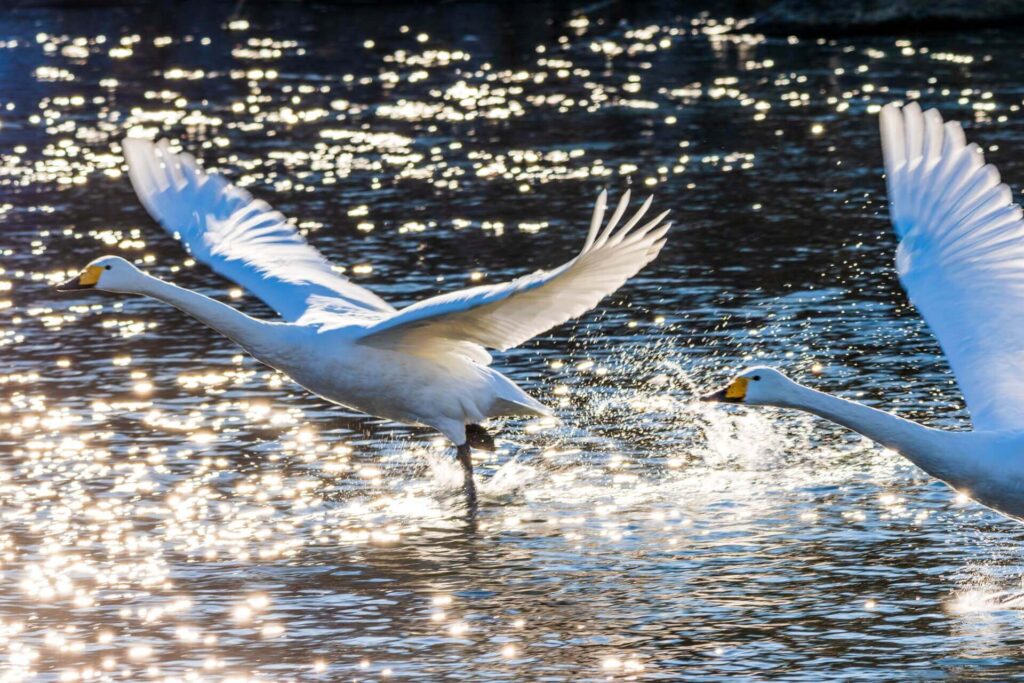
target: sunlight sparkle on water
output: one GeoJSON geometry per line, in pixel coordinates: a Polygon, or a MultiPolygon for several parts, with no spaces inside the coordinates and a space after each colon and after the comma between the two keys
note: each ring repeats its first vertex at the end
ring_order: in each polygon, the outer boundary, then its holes
{"type": "MultiPolygon", "coordinates": [[[[320,16],[327,38],[283,6],[173,34],[118,13],[75,28],[42,8],[30,26],[8,22],[0,53],[23,67],[0,100],[0,212],[7,240],[0,247],[0,506],[0,572],[8,588],[0,602],[0,680],[212,680],[443,678],[480,662],[505,676],[620,678],[665,674],[763,676],[816,659],[888,667],[894,655],[868,651],[899,627],[931,659],[964,653],[933,633],[992,633],[1013,643],[1017,603],[1000,575],[976,595],[957,590],[975,578],[915,573],[923,557],[940,557],[944,568],[981,555],[1014,567],[1014,533],[993,523],[981,539],[948,529],[982,514],[968,497],[930,487],[894,455],[799,416],[698,406],[691,397],[724,378],[709,375],[755,361],[787,363],[826,387],[858,375],[875,399],[904,395],[906,366],[944,372],[911,316],[894,316],[889,243],[879,242],[883,184],[865,181],[879,161],[857,126],[887,101],[921,97],[964,112],[995,154],[1013,147],[985,124],[1020,114],[1018,89],[976,69],[1000,57],[999,46],[946,38],[765,39],[745,17],[614,18],[596,7],[534,30],[489,34],[490,18],[470,41],[451,36],[443,22],[423,26],[320,16]],[[678,246],[590,316],[494,360],[563,418],[497,422],[498,451],[475,454],[483,512],[472,526],[465,520],[459,468],[443,440],[327,406],[176,312],[142,300],[86,294],[59,298],[49,289],[102,253],[118,254],[157,274],[267,317],[254,296],[207,271],[156,227],[130,195],[120,140],[125,135],[170,139],[283,211],[344,273],[398,303],[463,286],[500,282],[575,254],[591,198],[602,188],[657,194],[678,219],[678,246]],[[834,637],[795,649],[779,634],[799,619],[834,637]],[[932,604],[958,592],[946,623],[903,591],[932,604]],[[808,225],[798,246],[779,226],[808,225]],[[820,181],[812,194],[798,192],[807,176],[820,181]]],[[[929,418],[949,419],[958,400],[944,388],[925,399],[929,418]]]]}

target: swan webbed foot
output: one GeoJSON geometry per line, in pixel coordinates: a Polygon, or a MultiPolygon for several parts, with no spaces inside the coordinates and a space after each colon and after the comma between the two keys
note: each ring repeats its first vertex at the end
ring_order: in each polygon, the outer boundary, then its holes
{"type": "Polygon", "coordinates": [[[464,475],[464,489],[467,498],[467,502],[471,508],[475,508],[477,501],[477,496],[475,484],[473,476],[473,466],[471,454],[471,447],[468,442],[457,446],[457,459],[463,469],[464,475]]]}
{"type": "Polygon", "coordinates": [[[497,448],[493,437],[481,424],[465,424],[466,442],[470,447],[488,452],[494,452],[497,448]]]}

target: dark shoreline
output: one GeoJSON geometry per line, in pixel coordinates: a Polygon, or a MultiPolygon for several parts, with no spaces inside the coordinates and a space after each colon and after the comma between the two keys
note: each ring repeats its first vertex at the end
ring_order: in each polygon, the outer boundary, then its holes
{"type": "MultiPolygon", "coordinates": [[[[385,5],[404,12],[411,7],[473,5],[558,7],[562,14],[605,14],[611,17],[628,17],[638,12],[683,16],[709,16],[716,19],[735,18],[754,19],[743,25],[743,31],[775,36],[832,37],[863,35],[905,35],[1024,26],[1024,3],[1005,0],[991,0],[971,3],[965,0],[893,0],[853,0],[849,3],[827,0],[731,0],[724,2],[681,0],[391,0],[384,2],[369,0],[214,0],[213,4],[226,7],[231,16],[244,17],[249,10],[278,6],[305,6],[321,12],[334,7],[370,8],[385,5]]],[[[168,5],[165,1],[157,0],[0,0],[0,11],[55,9],[72,12],[121,7],[161,10],[168,5]]]]}

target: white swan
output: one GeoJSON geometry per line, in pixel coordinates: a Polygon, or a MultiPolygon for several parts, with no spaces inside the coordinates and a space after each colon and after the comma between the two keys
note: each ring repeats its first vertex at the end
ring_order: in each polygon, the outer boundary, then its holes
{"type": "Polygon", "coordinates": [[[667,211],[639,226],[651,199],[617,231],[630,197],[626,191],[605,227],[606,192],[598,197],[586,241],[578,257],[553,270],[537,272],[506,283],[482,286],[433,297],[397,310],[371,292],[340,275],[280,214],[215,173],[204,173],[190,155],[172,152],[167,144],[127,138],[124,148],[133,187],[151,215],[185,244],[196,259],[252,292],[280,315],[284,322],[256,319],[208,297],[148,275],[120,257],[107,256],[91,262],[82,273],[57,288],[63,291],[91,288],[113,292],[147,295],[176,307],[234,341],[259,361],[280,371],[310,391],[334,403],[399,422],[433,427],[453,441],[465,473],[467,495],[475,499],[470,447],[493,448],[493,440],[478,423],[497,415],[549,415],[551,411],[493,368],[486,348],[505,350],[591,309],[657,256],[665,241],[667,211]]]}
{"type": "Polygon", "coordinates": [[[879,410],[803,387],[770,368],[752,368],[741,373],[728,387],[703,400],[789,407],[807,411],[852,429],[897,452],[953,488],[1006,515],[1024,520],[1024,226],[1021,209],[1012,202],[1012,193],[974,144],[967,145],[961,127],[955,122],[944,123],[938,113],[911,103],[901,109],[893,103],[882,109],[880,122],[891,218],[900,241],[896,255],[897,272],[906,291],[936,335],[950,363],[969,409],[974,430],[955,432],[932,429],[879,410]]]}

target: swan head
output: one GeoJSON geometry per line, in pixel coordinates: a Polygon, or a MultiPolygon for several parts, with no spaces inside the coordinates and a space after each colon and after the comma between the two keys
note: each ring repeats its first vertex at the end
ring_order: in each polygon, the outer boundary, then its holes
{"type": "Polygon", "coordinates": [[[781,372],[770,367],[752,367],[741,372],[723,389],[701,397],[700,401],[709,402],[737,403],[752,405],[785,405],[790,392],[797,385],[781,372]]]}
{"type": "Polygon", "coordinates": [[[57,291],[68,291],[90,289],[95,289],[112,292],[132,292],[136,291],[143,273],[127,260],[116,256],[104,256],[89,263],[79,274],[56,287],[57,291]]]}

